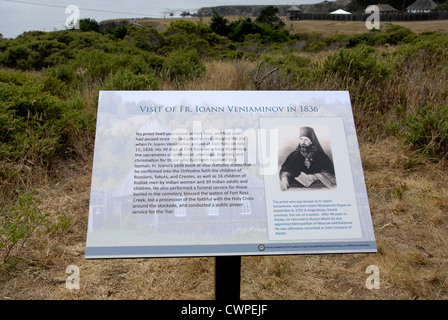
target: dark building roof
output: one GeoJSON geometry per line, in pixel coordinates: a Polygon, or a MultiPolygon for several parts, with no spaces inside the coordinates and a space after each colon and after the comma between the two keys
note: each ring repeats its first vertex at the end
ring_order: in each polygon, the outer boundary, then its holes
{"type": "MultiPolygon", "coordinates": [[[[390,5],[388,4],[379,4],[377,5],[376,5],[379,9],[380,12],[397,12],[399,11],[390,5]]],[[[365,10],[366,13],[370,13],[373,9],[370,9],[375,6],[373,5],[369,5],[365,10]]]]}
{"type": "Polygon", "coordinates": [[[394,12],[398,11],[398,10],[391,6],[392,5],[386,4],[379,4],[378,6],[380,10],[380,12],[394,12]]]}
{"type": "Polygon", "coordinates": [[[408,10],[433,10],[437,5],[431,0],[418,0],[406,8],[408,10]]]}
{"type": "Polygon", "coordinates": [[[301,11],[301,9],[296,6],[292,6],[285,11],[301,11]]]}

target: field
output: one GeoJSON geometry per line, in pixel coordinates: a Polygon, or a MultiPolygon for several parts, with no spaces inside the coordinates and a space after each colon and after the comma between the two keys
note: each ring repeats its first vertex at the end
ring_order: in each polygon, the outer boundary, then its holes
{"type": "MultiPolygon", "coordinates": [[[[47,35],[31,35],[27,38],[0,42],[0,91],[5,113],[0,113],[0,135],[4,144],[1,149],[1,229],[0,300],[95,300],[106,299],[155,300],[214,299],[214,257],[151,259],[86,260],[84,256],[89,204],[96,105],[99,88],[122,89],[126,79],[133,89],[192,90],[350,90],[369,200],[379,253],[371,254],[272,256],[242,256],[241,300],[338,300],[372,299],[379,300],[447,300],[448,294],[448,185],[447,148],[448,46],[446,21],[399,24],[411,30],[398,29],[386,33],[367,33],[365,38],[338,38],[334,36],[366,35],[364,23],[338,23],[323,21],[298,21],[284,27],[294,33],[301,33],[301,45],[289,41],[287,49],[281,46],[267,47],[260,36],[235,45],[219,43],[212,48],[194,38],[189,44],[197,49],[199,60],[190,52],[181,52],[196,68],[174,72],[176,43],[180,38],[171,38],[159,49],[162,59],[147,47],[137,48],[90,32],[85,37],[108,53],[93,51],[68,54],[58,46],[60,54],[52,58],[52,64],[42,68],[34,54],[24,55],[26,43],[54,40],[42,39],[47,35]],[[45,214],[43,219],[50,227],[44,230],[36,224],[27,237],[19,238],[16,245],[6,236],[6,216],[28,212],[27,220],[45,214]],[[40,101],[54,111],[54,124],[48,125],[41,119],[52,115],[49,111],[23,114],[23,124],[5,112],[27,104],[38,109],[40,101]],[[65,284],[68,265],[78,266],[80,273],[80,290],[67,290],[65,284]],[[368,289],[366,267],[377,265],[380,272],[380,289],[368,289]],[[280,69],[262,82],[257,74],[268,74],[273,67],[280,69]],[[7,60],[12,53],[22,56],[21,64],[7,60]],[[135,77],[119,69],[123,68],[140,68],[135,77]],[[28,133],[28,139],[13,131],[15,124],[28,133]],[[17,102],[9,89],[24,96],[17,102]],[[226,56],[218,59],[215,50],[226,56]],[[420,36],[423,31],[438,31],[420,36]],[[124,51],[133,53],[123,58],[124,51]]],[[[144,34],[148,40],[142,44],[136,34],[128,33],[132,46],[154,44],[155,34],[144,34]]],[[[154,27],[161,33],[171,29],[162,18],[154,27]]],[[[72,35],[60,32],[59,39],[72,35]]]]}
{"type": "MultiPolygon", "coordinates": [[[[345,34],[360,34],[366,32],[366,27],[365,22],[353,21],[344,22],[340,21],[313,20],[287,21],[285,17],[281,18],[286,21],[286,28],[292,33],[316,33],[324,35],[345,34]]],[[[394,24],[408,28],[415,33],[419,33],[427,31],[448,32],[448,25],[445,20],[433,20],[431,21],[403,21],[391,22],[394,24]]],[[[137,20],[137,23],[144,25],[150,24],[151,25],[160,32],[165,31],[173,20],[188,20],[196,23],[200,22],[206,24],[210,22],[210,18],[204,17],[205,18],[163,19],[141,19],[137,20]]],[[[381,22],[380,26],[385,27],[389,22],[381,22]]],[[[231,21],[238,18],[233,17],[226,18],[231,21]]],[[[118,20],[109,20],[113,22],[118,20]]]]}
{"type": "MultiPolygon", "coordinates": [[[[325,35],[331,35],[339,33],[346,34],[357,34],[364,33],[366,30],[365,22],[351,21],[346,22],[334,21],[320,21],[304,20],[302,21],[287,22],[287,25],[292,25],[288,28],[294,32],[314,32],[325,35]]],[[[402,26],[411,30],[416,33],[420,33],[426,31],[448,32],[448,26],[445,20],[438,21],[417,21],[411,22],[407,21],[393,22],[391,23],[402,26]]],[[[380,27],[387,26],[386,22],[380,23],[380,27]]]]}

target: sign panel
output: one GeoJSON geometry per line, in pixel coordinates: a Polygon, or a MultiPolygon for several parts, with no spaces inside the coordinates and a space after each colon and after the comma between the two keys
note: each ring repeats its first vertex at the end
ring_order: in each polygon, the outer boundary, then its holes
{"type": "Polygon", "coordinates": [[[376,252],[376,243],[373,230],[349,94],[341,91],[101,91],[99,98],[86,252],[86,258],[177,257],[188,256],[249,255],[376,252]]]}

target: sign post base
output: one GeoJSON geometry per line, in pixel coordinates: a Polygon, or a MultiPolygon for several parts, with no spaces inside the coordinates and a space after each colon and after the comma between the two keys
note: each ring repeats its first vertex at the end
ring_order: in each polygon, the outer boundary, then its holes
{"type": "Polygon", "coordinates": [[[217,256],[215,259],[215,300],[219,301],[226,300],[226,301],[231,300],[235,301],[240,299],[241,268],[241,256],[217,256]]]}

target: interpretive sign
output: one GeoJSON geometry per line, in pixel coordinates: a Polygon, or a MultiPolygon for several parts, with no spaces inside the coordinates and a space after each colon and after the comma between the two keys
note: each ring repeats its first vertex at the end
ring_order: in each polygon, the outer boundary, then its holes
{"type": "Polygon", "coordinates": [[[86,258],[113,258],[291,254],[377,252],[349,93],[344,91],[101,91],[99,98],[86,251],[86,258]]]}

